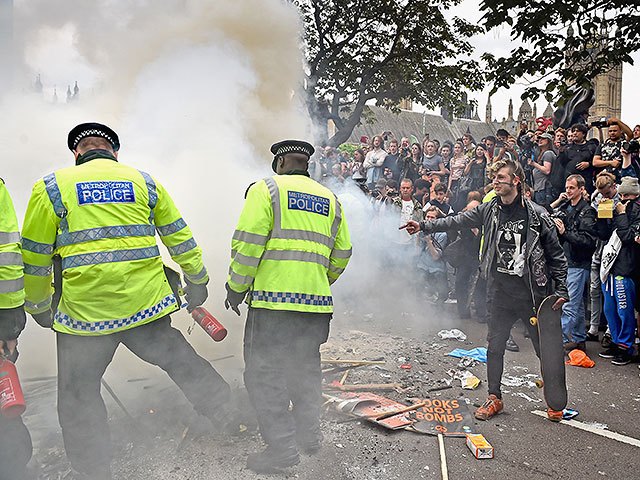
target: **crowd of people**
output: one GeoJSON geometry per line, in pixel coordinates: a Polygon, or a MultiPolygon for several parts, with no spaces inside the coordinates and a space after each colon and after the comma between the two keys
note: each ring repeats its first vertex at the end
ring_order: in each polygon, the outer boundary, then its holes
{"type": "MultiPolygon", "coordinates": [[[[563,342],[567,352],[577,349],[586,351],[587,342],[599,342],[598,355],[617,365],[626,365],[635,359],[638,323],[635,312],[640,304],[640,294],[636,295],[636,286],[640,280],[640,145],[640,125],[630,128],[619,119],[611,118],[604,123],[577,123],[567,130],[553,127],[528,130],[524,124],[516,136],[501,128],[494,135],[475,140],[469,132],[458,139],[442,141],[425,136],[421,144],[406,137],[397,138],[388,130],[351,150],[346,148],[318,147],[308,169],[312,177],[337,191],[349,184],[358,186],[369,199],[376,215],[397,212],[399,225],[411,220],[426,222],[472,209],[494,197],[494,168],[505,160],[514,161],[522,167],[526,179],[522,194],[548,211],[568,263],[567,282],[569,298],[562,309],[563,342]]],[[[405,261],[424,275],[424,295],[433,303],[456,303],[461,318],[474,317],[483,324],[489,319],[486,280],[478,274],[479,253],[483,239],[482,228],[456,232],[421,233],[415,241],[407,238],[405,261]]],[[[505,269],[512,269],[526,253],[523,245],[516,245],[515,251],[508,253],[505,269]]],[[[519,347],[510,335],[506,349],[518,351],[519,347]]]]}

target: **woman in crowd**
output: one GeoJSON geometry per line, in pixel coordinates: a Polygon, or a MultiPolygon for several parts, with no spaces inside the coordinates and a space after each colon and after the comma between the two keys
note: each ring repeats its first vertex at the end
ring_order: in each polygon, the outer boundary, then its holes
{"type": "Polygon", "coordinates": [[[462,136],[462,141],[464,153],[465,157],[466,156],[470,159],[474,157],[475,147],[475,143],[471,134],[467,133],[462,136]]]}
{"type": "Polygon", "coordinates": [[[348,164],[348,170],[351,176],[354,181],[362,181],[366,180],[366,173],[363,166],[365,155],[364,151],[360,147],[353,152],[353,161],[348,164]]]}
{"type": "Polygon", "coordinates": [[[465,194],[470,191],[477,191],[483,189],[486,183],[486,172],[489,161],[488,152],[484,144],[479,144],[474,151],[474,158],[469,162],[467,164],[464,170],[464,177],[469,178],[466,182],[465,194]]]}
{"type": "Polygon", "coordinates": [[[419,177],[419,168],[423,158],[422,150],[419,144],[414,142],[410,148],[410,152],[408,156],[399,161],[400,179],[408,178],[414,181],[419,177]]]}
{"type": "Polygon", "coordinates": [[[551,186],[550,175],[553,163],[556,161],[556,155],[553,144],[554,138],[550,133],[544,133],[538,137],[539,152],[534,159],[528,159],[528,164],[533,168],[532,173],[533,179],[534,201],[539,204],[544,205],[548,205],[554,200],[551,186]]]}
{"type": "Polygon", "coordinates": [[[452,194],[454,199],[453,203],[455,204],[457,200],[460,181],[464,173],[464,171],[468,162],[468,158],[464,154],[464,147],[462,141],[456,141],[453,147],[453,157],[450,162],[451,172],[449,180],[448,189],[452,194]]]}

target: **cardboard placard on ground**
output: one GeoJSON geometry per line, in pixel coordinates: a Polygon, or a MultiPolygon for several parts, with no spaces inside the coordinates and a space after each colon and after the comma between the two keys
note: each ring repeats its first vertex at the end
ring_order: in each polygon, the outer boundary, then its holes
{"type": "Polygon", "coordinates": [[[371,415],[380,415],[402,409],[408,406],[369,392],[345,392],[337,391],[335,392],[325,392],[324,397],[333,401],[336,405],[336,410],[343,413],[350,414],[356,417],[362,417],[362,419],[392,430],[401,429],[414,423],[410,416],[410,412],[398,414],[384,419],[378,420],[371,415]]]}
{"type": "Polygon", "coordinates": [[[456,436],[463,437],[468,433],[473,433],[474,421],[466,403],[461,399],[437,399],[422,399],[420,402],[426,402],[425,406],[419,408],[410,414],[411,418],[418,421],[410,427],[417,432],[433,435],[442,434],[446,436],[456,436]]]}

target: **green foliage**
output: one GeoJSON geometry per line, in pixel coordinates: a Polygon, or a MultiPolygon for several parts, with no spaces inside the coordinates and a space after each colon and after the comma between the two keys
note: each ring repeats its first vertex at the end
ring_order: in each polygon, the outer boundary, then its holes
{"type": "Polygon", "coordinates": [[[537,98],[542,95],[549,101],[558,94],[562,99],[570,96],[569,90],[571,85],[588,86],[596,76],[624,63],[634,64],[630,54],[640,49],[640,11],[637,0],[630,1],[610,0],[582,0],[575,3],[557,0],[536,1],[526,0],[509,0],[505,1],[483,0],[480,7],[483,14],[483,25],[487,30],[507,25],[511,27],[511,39],[525,45],[511,49],[510,55],[499,57],[485,53],[482,59],[487,62],[489,79],[494,83],[493,92],[502,87],[507,88],[522,77],[530,81],[522,98],[537,98]],[[566,34],[569,28],[573,29],[573,35],[566,34]]]}
{"type": "Polygon", "coordinates": [[[304,50],[307,63],[304,89],[309,113],[319,126],[331,119],[335,124],[338,132],[328,142],[334,146],[344,142],[361,120],[367,101],[375,100],[378,105],[398,112],[401,99],[410,99],[431,108],[448,105],[452,110],[461,109],[464,90],[479,90],[483,85],[483,75],[477,62],[469,58],[473,49],[468,39],[483,29],[458,17],[448,21],[443,14],[449,7],[459,4],[460,0],[290,0],[299,10],[304,26],[304,50]]]}
{"type": "Polygon", "coordinates": [[[350,158],[353,158],[353,152],[359,148],[360,148],[360,145],[356,144],[348,143],[344,143],[340,145],[336,148],[341,152],[346,152],[348,153],[350,158]]]}

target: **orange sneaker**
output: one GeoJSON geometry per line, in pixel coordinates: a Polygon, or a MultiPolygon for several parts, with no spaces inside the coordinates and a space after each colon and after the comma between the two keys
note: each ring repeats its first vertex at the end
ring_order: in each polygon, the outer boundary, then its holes
{"type": "Polygon", "coordinates": [[[559,422],[562,420],[563,416],[563,411],[557,411],[550,408],[549,407],[547,411],[548,419],[554,422],[559,422]]]}
{"type": "Polygon", "coordinates": [[[475,417],[480,420],[487,420],[492,417],[503,412],[504,406],[502,400],[497,398],[495,395],[491,394],[481,407],[479,407],[475,414],[475,417]]]}

